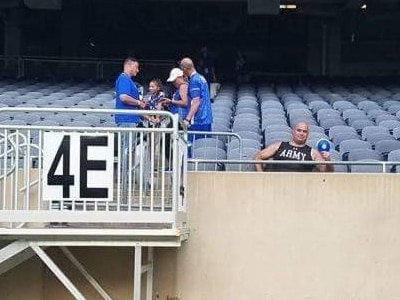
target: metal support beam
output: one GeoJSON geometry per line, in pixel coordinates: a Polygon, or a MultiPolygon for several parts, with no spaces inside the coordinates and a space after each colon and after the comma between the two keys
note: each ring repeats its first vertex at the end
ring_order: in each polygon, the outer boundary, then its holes
{"type": "Polygon", "coordinates": [[[15,241],[7,245],[0,249],[0,275],[7,272],[17,266],[26,261],[33,256],[36,255],[30,247],[28,242],[22,240],[20,241],[15,241]]]}
{"type": "Polygon", "coordinates": [[[69,250],[67,247],[59,247],[66,256],[73,264],[86,279],[102,297],[104,299],[108,300],[112,300],[112,298],[100,285],[94,278],[95,277],[91,276],[85,268],[69,250]]]}
{"type": "Polygon", "coordinates": [[[141,300],[141,277],[142,273],[141,269],[142,261],[142,247],[140,246],[135,246],[134,251],[134,283],[133,300],[141,300]]]}
{"type": "Polygon", "coordinates": [[[73,284],[59,268],[43,250],[35,243],[30,243],[30,246],[33,250],[47,266],[55,275],[68,290],[74,297],[75,299],[80,300],[84,300],[86,299],[73,284]]]}
{"type": "Polygon", "coordinates": [[[16,241],[8,245],[1,249],[0,250],[0,264],[6,261],[19,253],[23,251],[29,247],[29,244],[25,241],[16,241]]]}
{"type": "Polygon", "coordinates": [[[146,286],[146,300],[151,300],[153,299],[152,295],[153,289],[153,265],[154,251],[153,247],[148,247],[147,265],[148,267],[146,273],[147,271],[146,286]]]}

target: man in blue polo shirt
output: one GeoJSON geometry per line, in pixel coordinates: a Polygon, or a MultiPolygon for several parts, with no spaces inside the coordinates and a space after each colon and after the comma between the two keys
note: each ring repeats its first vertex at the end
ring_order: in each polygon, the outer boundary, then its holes
{"type": "MultiPolygon", "coordinates": [[[[213,120],[208,84],[204,77],[197,72],[194,66],[193,61],[189,58],[183,58],[180,63],[180,67],[189,80],[188,89],[188,99],[190,103],[190,109],[186,116],[184,123],[188,126],[191,131],[211,131],[211,128],[213,120]]],[[[204,135],[188,135],[189,143],[196,139],[204,137],[204,135]]]]}
{"type": "MultiPolygon", "coordinates": [[[[139,63],[136,59],[129,57],[124,60],[123,67],[123,71],[117,78],[115,84],[115,91],[116,95],[115,104],[115,109],[134,110],[145,108],[145,102],[140,100],[138,88],[131,78],[138,74],[139,70],[139,63]]],[[[119,157],[121,161],[121,197],[124,202],[128,194],[128,179],[129,177],[128,172],[129,168],[128,163],[129,138],[130,132],[121,132],[121,145],[119,157]]],[[[115,116],[115,121],[119,127],[136,127],[141,120],[140,115],[116,113],[115,116]]],[[[134,134],[131,140],[133,144],[131,149],[134,150],[134,146],[136,142],[136,137],[134,134]]]]}
{"type": "MultiPolygon", "coordinates": [[[[115,85],[116,100],[115,104],[115,108],[118,109],[136,110],[145,107],[145,102],[140,100],[138,88],[131,78],[138,74],[139,70],[139,63],[135,58],[129,57],[124,60],[123,68],[123,72],[117,77],[115,85]]],[[[115,122],[121,127],[135,127],[140,121],[140,116],[131,114],[115,114],[115,122]]]]}

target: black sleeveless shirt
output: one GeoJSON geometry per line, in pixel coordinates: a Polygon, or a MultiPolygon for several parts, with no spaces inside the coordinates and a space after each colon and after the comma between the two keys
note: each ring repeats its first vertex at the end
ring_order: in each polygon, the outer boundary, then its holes
{"type": "MultiPolygon", "coordinates": [[[[273,160],[277,160],[282,161],[280,160],[301,161],[312,161],[311,150],[313,149],[309,146],[305,145],[301,147],[291,145],[289,142],[282,142],[278,149],[272,158],[273,160]]],[[[268,165],[268,170],[284,172],[311,172],[315,168],[315,164],[275,164],[277,165],[271,164],[273,165],[268,165]]]]}

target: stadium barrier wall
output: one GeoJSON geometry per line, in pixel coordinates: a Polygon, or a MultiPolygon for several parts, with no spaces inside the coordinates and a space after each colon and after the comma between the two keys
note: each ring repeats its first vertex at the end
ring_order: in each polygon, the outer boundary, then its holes
{"type": "MultiPolygon", "coordinates": [[[[400,188],[398,175],[392,174],[252,173],[208,172],[190,172],[188,178],[188,217],[191,230],[189,239],[179,248],[157,248],[155,255],[154,294],[159,299],[215,299],[289,299],[397,299],[400,295],[399,279],[400,269],[400,240],[397,233],[400,225],[400,188]]],[[[132,290],[133,250],[128,248],[77,248],[71,249],[88,270],[109,292],[115,299],[130,299],[132,290]]],[[[31,299],[71,299],[67,291],[35,257],[31,260],[0,276],[0,288],[2,299],[24,299],[28,292],[31,299]],[[20,288],[22,278],[24,282],[24,289],[20,288]]],[[[57,248],[48,248],[48,253],[68,269],[71,278],[89,299],[99,299],[93,290],[72,269],[57,248]]]]}

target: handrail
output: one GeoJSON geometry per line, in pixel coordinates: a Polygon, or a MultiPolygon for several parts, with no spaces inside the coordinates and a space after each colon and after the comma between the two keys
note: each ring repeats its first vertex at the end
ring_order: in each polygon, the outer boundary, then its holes
{"type": "Polygon", "coordinates": [[[190,158],[192,159],[188,159],[188,164],[195,164],[195,171],[198,171],[198,165],[201,163],[211,163],[234,164],[258,164],[277,165],[281,164],[285,165],[289,164],[298,165],[298,164],[305,165],[375,165],[382,166],[382,173],[387,173],[388,167],[392,167],[398,165],[400,165],[400,161],[289,161],[291,160],[285,161],[263,160],[227,160],[229,159],[224,160],[218,159],[219,160],[211,159],[196,159],[190,158]]]}

